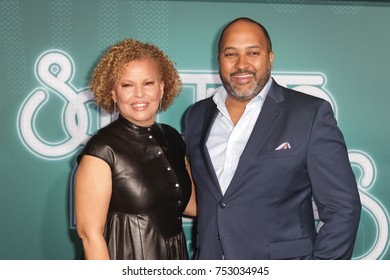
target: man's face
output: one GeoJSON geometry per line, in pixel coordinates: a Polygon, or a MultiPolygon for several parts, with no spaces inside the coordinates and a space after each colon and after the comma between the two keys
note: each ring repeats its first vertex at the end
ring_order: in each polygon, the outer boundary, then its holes
{"type": "Polygon", "coordinates": [[[221,41],[219,57],[219,71],[222,82],[230,97],[238,100],[247,101],[258,95],[268,81],[270,77],[273,61],[273,51],[269,52],[268,47],[267,40],[262,30],[256,24],[243,21],[239,21],[234,23],[226,29],[221,41]]]}

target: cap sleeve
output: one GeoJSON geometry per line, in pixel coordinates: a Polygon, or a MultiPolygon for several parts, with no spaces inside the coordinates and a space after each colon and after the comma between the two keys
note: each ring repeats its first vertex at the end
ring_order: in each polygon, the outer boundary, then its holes
{"type": "Polygon", "coordinates": [[[115,159],[115,155],[113,150],[111,146],[106,143],[103,138],[98,133],[90,138],[80,153],[77,158],[77,163],[80,163],[81,159],[84,155],[88,155],[96,157],[101,159],[105,161],[110,167],[112,169],[114,165],[115,159]]]}

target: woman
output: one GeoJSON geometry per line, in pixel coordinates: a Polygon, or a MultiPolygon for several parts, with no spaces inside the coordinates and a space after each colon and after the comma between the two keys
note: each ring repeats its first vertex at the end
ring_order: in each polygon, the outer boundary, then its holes
{"type": "Polygon", "coordinates": [[[155,46],[131,39],[127,39],[112,46],[103,56],[95,68],[92,76],[91,87],[96,104],[110,113],[119,110],[118,119],[98,131],[87,143],[78,158],[79,165],[76,176],[75,191],[75,204],[77,231],[82,241],[85,259],[188,259],[185,236],[183,232],[181,217],[183,213],[193,216],[196,212],[195,197],[187,167],[185,156],[185,145],[179,133],[168,125],[154,123],[157,111],[167,109],[181,90],[181,80],[173,64],[165,54],[155,46]]]}

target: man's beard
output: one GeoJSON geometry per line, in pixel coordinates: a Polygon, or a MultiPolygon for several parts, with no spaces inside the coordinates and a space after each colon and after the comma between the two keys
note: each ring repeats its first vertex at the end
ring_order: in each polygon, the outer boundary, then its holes
{"type": "Polygon", "coordinates": [[[255,80],[249,89],[243,90],[238,89],[230,80],[226,79],[220,75],[223,84],[229,96],[239,101],[246,101],[250,100],[259,94],[264,87],[267,83],[270,77],[271,73],[271,67],[268,67],[265,73],[260,78],[256,80],[256,73],[251,71],[246,70],[242,71],[236,71],[229,76],[231,77],[238,74],[250,74],[254,76],[255,80]]]}

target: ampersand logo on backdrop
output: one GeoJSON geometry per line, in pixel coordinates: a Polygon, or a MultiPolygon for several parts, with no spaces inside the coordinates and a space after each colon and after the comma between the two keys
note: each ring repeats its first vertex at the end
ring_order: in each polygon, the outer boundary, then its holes
{"type": "MultiPolygon", "coordinates": [[[[44,160],[60,160],[72,155],[81,148],[95,130],[104,126],[112,121],[112,117],[103,111],[93,107],[92,94],[87,88],[78,89],[71,83],[75,70],[75,65],[71,57],[66,53],[60,50],[50,50],[43,53],[37,60],[35,66],[35,76],[42,86],[31,91],[22,104],[18,114],[17,127],[20,139],[29,152],[44,160]],[[38,116],[43,113],[45,107],[55,106],[48,101],[55,97],[62,102],[62,109],[55,112],[59,114],[60,127],[62,131],[62,138],[54,141],[44,137],[44,131],[52,120],[46,120],[38,116]],[[96,121],[96,127],[92,129],[92,121],[96,121]]],[[[360,171],[360,176],[357,180],[363,208],[374,222],[376,233],[371,247],[356,258],[361,259],[380,259],[386,252],[389,246],[389,216],[385,208],[380,201],[368,192],[374,185],[376,177],[376,168],[374,160],[364,151],[356,150],[349,150],[349,156],[352,166],[360,171]]],[[[337,119],[338,108],[332,94],[325,89],[326,77],[323,73],[310,73],[278,72],[272,74],[273,78],[283,86],[325,99],[330,103],[337,119]]],[[[194,102],[211,96],[215,88],[222,85],[217,71],[180,71],[184,89],[192,93],[194,102]]],[[[71,215],[70,227],[75,228],[75,221],[73,209],[73,191],[75,167],[71,178],[70,207],[71,215]]],[[[315,216],[317,220],[318,229],[321,225],[316,208],[313,204],[315,216]]]]}
{"type": "MultiPolygon", "coordinates": [[[[41,55],[37,60],[35,66],[35,75],[42,85],[42,87],[34,89],[27,97],[20,108],[17,121],[19,137],[24,145],[30,152],[39,157],[48,160],[59,160],[74,154],[78,149],[90,137],[89,129],[91,121],[91,112],[87,110],[88,106],[92,99],[92,93],[87,89],[75,89],[71,83],[74,75],[75,67],[74,63],[70,56],[64,52],[59,50],[49,50],[41,55]],[[50,98],[59,97],[63,104],[62,110],[58,111],[61,123],[57,124],[62,128],[63,138],[52,141],[44,138],[38,128],[37,119],[45,106],[50,107],[50,98]]],[[[110,122],[110,116],[101,112],[101,122],[104,126],[110,122]]],[[[50,119],[45,121],[50,124],[50,119]]]]}

